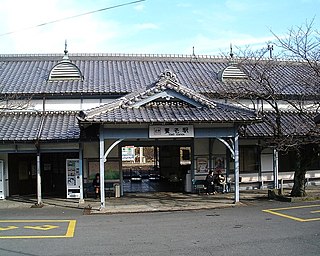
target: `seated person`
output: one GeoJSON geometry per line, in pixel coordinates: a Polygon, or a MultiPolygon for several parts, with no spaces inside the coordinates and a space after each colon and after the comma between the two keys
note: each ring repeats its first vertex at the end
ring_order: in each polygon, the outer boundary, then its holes
{"type": "Polygon", "coordinates": [[[206,180],[207,194],[215,194],[215,190],[214,179],[213,171],[209,171],[209,172],[206,177],[205,182],[206,180]]]}
{"type": "Polygon", "coordinates": [[[98,172],[95,176],[94,180],[93,181],[93,185],[95,192],[95,198],[99,197],[100,189],[100,175],[98,172]]]}
{"type": "Polygon", "coordinates": [[[226,188],[226,177],[221,173],[221,169],[220,171],[219,169],[215,175],[215,183],[216,185],[221,187],[222,189],[222,193],[225,193],[227,191],[226,188]]]}

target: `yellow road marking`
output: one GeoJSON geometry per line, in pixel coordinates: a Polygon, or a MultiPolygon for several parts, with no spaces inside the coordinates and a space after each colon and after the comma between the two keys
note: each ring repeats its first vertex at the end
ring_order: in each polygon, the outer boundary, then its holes
{"type": "Polygon", "coordinates": [[[66,237],[69,237],[70,238],[74,236],[75,227],[76,225],[76,220],[70,220],[67,232],[66,233],[66,237]]]}
{"type": "Polygon", "coordinates": [[[72,221],[74,220],[0,220],[0,223],[41,223],[48,222],[63,223],[72,221]]]}
{"type": "MultiPolygon", "coordinates": [[[[68,223],[67,230],[65,234],[51,235],[31,235],[17,236],[13,235],[9,236],[0,236],[0,239],[35,239],[56,238],[72,238],[74,235],[76,223],[76,220],[0,220],[0,223],[48,223],[52,222],[57,223],[68,223]]],[[[29,229],[40,230],[44,230],[44,231],[56,228],[57,228],[58,230],[59,226],[57,226],[45,224],[46,225],[38,226],[24,226],[23,228],[29,229]]],[[[7,226],[10,227],[14,227],[16,226],[7,226]]]]}
{"type": "Polygon", "coordinates": [[[6,227],[0,227],[0,231],[5,231],[19,228],[15,226],[8,226],[6,227]]]}
{"type": "MultiPolygon", "coordinates": [[[[279,216],[301,222],[305,222],[316,221],[320,220],[320,218],[307,218],[307,219],[296,217],[286,214],[278,212],[279,211],[290,210],[299,209],[316,207],[320,207],[320,205],[306,205],[302,206],[298,206],[290,207],[278,208],[262,210],[264,212],[265,212],[279,216]]],[[[318,211],[310,211],[311,213],[315,213],[320,212],[320,210],[316,210],[318,211]]]]}
{"type": "Polygon", "coordinates": [[[30,229],[39,230],[43,230],[45,231],[50,230],[56,228],[60,227],[59,226],[49,225],[44,225],[40,226],[24,226],[25,229],[30,229]]]}
{"type": "Polygon", "coordinates": [[[297,206],[287,207],[281,208],[269,209],[267,209],[272,211],[277,210],[285,210],[296,209],[305,208],[320,207],[320,205],[305,205],[303,206],[297,206]]]}
{"type": "Polygon", "coordinates": [[[295,217],[285,214],[274,211],[277,209],[273,209],[271,210],[263,210],[263,212],[271,213],[272,214],[283,217],[291,219],[297,221],[303,222],[304,220],[300,218],[295,217]]]}

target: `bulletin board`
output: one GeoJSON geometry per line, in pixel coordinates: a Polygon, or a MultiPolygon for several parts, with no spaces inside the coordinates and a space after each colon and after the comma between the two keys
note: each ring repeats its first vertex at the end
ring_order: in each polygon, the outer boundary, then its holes
{"type": "MultiPolygon", "coordinates": [[[[105,181],[110,180],[119,180],[120,178],[120,159],[118,158],[110,158],[104,163],[104,167],[105,171],[104,176],[105,181]]],[[[88,178],[89,180],[93,180],[94,179],[96,174],[99,173],[100,173],[100,164],[98,159],[93,159],[88,161],[88,178]]]]}

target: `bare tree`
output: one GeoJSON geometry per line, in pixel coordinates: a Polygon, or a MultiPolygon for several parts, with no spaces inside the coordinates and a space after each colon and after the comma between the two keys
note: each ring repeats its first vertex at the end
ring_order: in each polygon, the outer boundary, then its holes
{"type": "MultiPolygon", "coordinates": [[[[320,59],[320,34],[314,27],[314,19],[310,22],[306,21],[306,23],[302,25],[288,30],[288,34],[284,37],[279,37],[273,33],[276,39],[276,45],[282,49],[283,49],[283,53],[286,58],[292,59],[300,61],[308,73],[299,72],[297,78],[297,82],[307,89],[314,93],[314,109],[318,111],[319,110],[320,80],[320,67],[319,63],[320,59]]],[[[291,192],[291,196],[301,196],[305,195],[304,186],[303,187],[306,171],[313,157],[317,156],[319,152],[319,134],[317,129],[309,132],[312,133],[313,131],[315,136],[310,136],[310,140],[298,141],[298,144],[294,148],[296,152],[297,158],[294,182],[293,188],[291,192]]],[[[306,106],[302,103],[305,101],[303,94],[298,104],[291,104],[292,100],[287,102],[302,114],[304,115],[306,106]]]]}
{"type": "Polygon", "coordinates": [[[30,104],[31,97],[29,98],[22,98],[15,94],[16,95],[0,95],[0,113],[8,111],[18,111],[27,109],[30,104]]]}
{"type": "Polygon", "coordinates": [[[291,28],[285,37],[274,35],[275,39],[274,46],[282,50],[277,56],[272,57],[270,51],[270,56],[266,58],[265,55],[271,48],[269,43],[268,48],[257,51],[252,51],[248,49],[243,50],[239,49],[238,56],[241,56],[238,61],[240,66],[248,75],[249,82],[241,83],[235,81],[228,83],[230,87],[228,91],[234,91],[231,86],[237,86],[236,94],[228,93],[227,97],[237,101],[242,98],[251,99],[253,103],[261,102],[265,103],[255,107],[258,112],[262,117],[266,125],[269,125],[272,129],[272,136],[267,139],[267,146],[282,152],[293,151],[296,155],[296,163],[294,183],[291,193],[292,196],[305,196],[305,175],[308,168],[314,157],[318,157],[320,137],[319,129],[314,125],[310,125],[307,131],[298,126],[293,129],[288,129],[284,121],[285,115],[283,109],[283,105],[295,112],[298,118],[309,124],[314,124],[313,120],[315,111],[319,110],[320,104],[320,68],[319,64],[320,54],[320,40],[319,33],[313,27],[313,21],[295,28],[291,28]],[[271,109],[270,114],[265,108],[266,104],[271,109]]]}

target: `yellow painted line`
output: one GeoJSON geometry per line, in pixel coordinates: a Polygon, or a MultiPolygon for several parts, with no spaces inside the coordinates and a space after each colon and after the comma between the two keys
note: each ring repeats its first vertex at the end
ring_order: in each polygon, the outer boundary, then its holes
{"type": "Polygon", "coordinates": [[[32,236],[0,236],[0,239],[40,239],[57,238],[69,238],[64,235],[58,235],[42,236],[34,236],[30,235],[32,236]]]}
{"type": "Polygon", "coordinates": [[[6,227],[0,227],[0,231],[5,231],[19,228],[15,226],[8,226],[6,227]]]}
{"type": "MultiPolygon", "coordinates": [[[[0,236],[0,239],[39,239],[58,238],[72,238],[74,235],[76,223],[76,220],[0,220],[0,223],[46,223],[50,222],[61,223],[69,223],[67,229],[66,233],[62,235],[33,235],[17,236],[11,235],[13,236],[0,236]]],[[[49,225],[42,225],[45,226],[51,226],[49,225]]],[[[24,226],[27,227],[29,226],[24,226]]]]}
{"type": "MultiPolygon", "coordinates": [[[[307,219],[295,217],[290,215],[278,212],[278,211],[289,210],[299,209],[316,207],[320,207],[320,205],[305,205],[303,206],[298,206],[290,207],[278,208],[262,210],[264,212],[265,212],[282,217],[290,219],[301,222],[305,222],[316,221],[320,220],[320,218],[309,218],[307,219]]],[[[313,213],[320,212],[320,209],[318,212],[318,210],[316,211],[311,211],[311,213],[313,213]]]]}
{"type": "Polygon", "coordinates": [[[320,213],[320,210],[315,210],[317,211],[310,211],[310,213],[320,213]]]}
{"type": "Polygon", "coordinates": [[[0,220],[0,223],[38,223],[51,222],[55,222],[59,223],[64,222],[69,222],[73,220],[0,220]]]}
{"type": "Polygon", "coordinates": [[[305,206],[299,206],[289,207],[281,208],[269,209],[267,209],[271,211],[286,210],[294,209],[307,208],[316,207],[320,207],[320,205],[303,205],[305,206]]]}
{"type": "Polygon", "coordinates": [[[49,225],[44,225],[40,226],[24,226],[25,230],[26,229],[42,230],[45,231],[57,228],[59,228],[59,226],[49,225]]]}
{"type": "Polygon", "coordinates": [[[263,212],[265,212],[273,214],[279,216],[291,219],[297,221],[303,222],[304,220],[300,218],[295,217],[285,214],[273,211],[275,210],[273,209],[271,210],[263,210],[263,212]]]}
{"type": "Polygon", "coordinates": [[[70,220],[67,231],[65,235],[66,237],[71,238],[75,235],[74,234],[76,224],[76,220],[70,220]]]}

